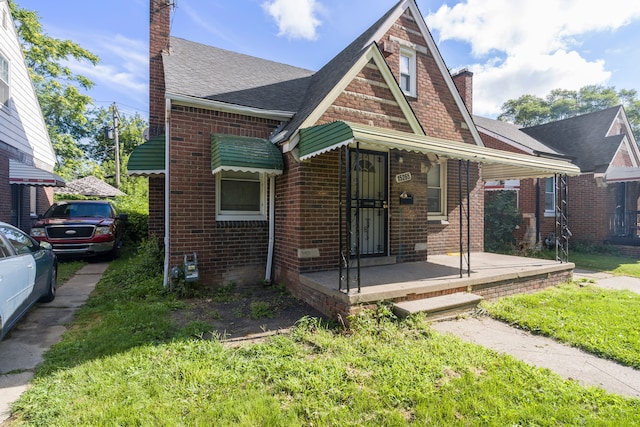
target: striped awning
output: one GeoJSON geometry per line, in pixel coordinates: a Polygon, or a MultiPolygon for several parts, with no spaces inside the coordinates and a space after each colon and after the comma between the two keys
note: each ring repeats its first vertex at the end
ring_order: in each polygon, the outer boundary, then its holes
{"type": "Polygon", "coordinates": [[[580,169],[568,161],[515,153],[454,141],[347,122],[338,121],[300,130],[299,150],[301,161],[331,150],[358,142],[387,149],[396,149],[427,154],[432,153],[442,158],[465,160],[483,164],[482,179],[487,180],[519,179],[552,176],[556,174],[579,175],[580,169]]]}
{"type": "Polygon", "coordinates": [[[129,175],[145,176],[152,175],[161,175],[165,173],[165,135],[152,138],[135,148],[130,155],[127,165],[129,175]]]}
{"type": "Polygon", "coordinates": [[[34,186],[65,187],[65,181],[59,176],[55,174],[36,167],[24,164],[15,160],[9,159],[9,183],[12,184],[34,186]]]}
{"type": "Polygon", "coordinates": [[[640,167],[610,167],[604,175],[604,179],[606,183],[627,182],[633,182],[640,181],[640,167]]]}
{"type": "Polygon", "coordinates": [[[265,139],[235,136],[231,135],[214,134],[212,137],[212,154],[211,167],[214,174],[221,171],[255,172],[266,173],[272,175],[278,175],[282,174],[283,168],[283,161],[281,152],[274,144],[265,139]]]}

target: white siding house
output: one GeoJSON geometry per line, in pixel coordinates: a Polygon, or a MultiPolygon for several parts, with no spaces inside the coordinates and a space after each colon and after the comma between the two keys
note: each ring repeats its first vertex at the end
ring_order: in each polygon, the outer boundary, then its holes
{"type": "Polygon", "coordinates": [[[9,222],[24,229],[29,229],[31,224],[30,219],[48,208],[52,200],[52,191],[49,187],[64,185],[62,179],[55,175],[53,171],[56,160],[39,103],[28,70],[9,8],[7,0],[0,0],[0,221],[9,222]]]}

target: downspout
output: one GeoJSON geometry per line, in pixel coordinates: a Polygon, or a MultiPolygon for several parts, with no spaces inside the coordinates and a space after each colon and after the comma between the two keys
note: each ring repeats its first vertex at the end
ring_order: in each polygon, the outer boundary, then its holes
{"type": "Polygon", "coordinates": [[[165,213],[164,223],[165,221],[164,240],[164,259],[163,282],[164,289],[168,288],[169,265],[170,255],[170,241],[169,237],[170,227],[169,207],[170,183],[169,175],[170,165],[170,143],[170,123],[171,101],[168,97],[166,100],[165,125],[165,191],[164,198],[165,204],[164,209],[165,213]]]}
{"type": "Polygon", "coordinates": [[[275,222],[275,175],[270,175],[269,180],[269,229],[268,252],[266,269],[265,278],[265,282],[271,283],[272,266],[274,246],[275,222]]]}

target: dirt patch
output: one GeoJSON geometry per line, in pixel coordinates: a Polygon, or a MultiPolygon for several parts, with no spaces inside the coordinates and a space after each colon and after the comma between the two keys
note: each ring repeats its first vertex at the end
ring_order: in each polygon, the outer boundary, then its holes
{"type": "Polygon", "coordinates": [[[209,295],[193,298],[183,299],[185,307],[172,313],[172,320],[178,325],[183,327],[193,323],[195,332],[205,338],[235,339],[265,334],[271,334],[291,328],[301,318],[305,316],[327,319],[322,314],[301,300],[291,295],[284,287],[277,285],[258,285],[239,288],[233,285],[226,285],[216,289],[209,295]]]}

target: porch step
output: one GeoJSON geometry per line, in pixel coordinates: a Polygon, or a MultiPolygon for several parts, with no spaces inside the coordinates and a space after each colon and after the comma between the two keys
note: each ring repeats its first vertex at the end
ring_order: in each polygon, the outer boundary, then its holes
{"type": "Polygon", "coordinates": [[[469,311],[476,307],[483,298],[480,296],[465,292],[451,294],[417,300],[394,303],[393,308],[394,313],[400,318],[404,318],[412,314],[420,312],[425,312],[429,320],[442,320],[456,316],[464,312],[469,311]]]}

